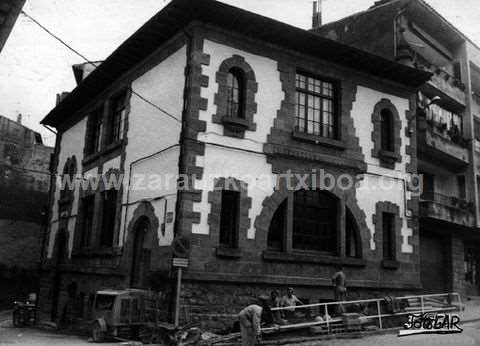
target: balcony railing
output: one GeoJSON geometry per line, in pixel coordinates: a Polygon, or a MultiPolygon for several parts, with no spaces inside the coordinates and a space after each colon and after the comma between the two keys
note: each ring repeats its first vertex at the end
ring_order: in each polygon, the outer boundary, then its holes
{"type": "Polygon", "coordinates": [[[475,225],[474,207],[473,203],[468,202],[464,199],[456,197],[428,191],[424,191],[420,199],[420,216],[439,220],[469,227],[474,227],[475,225]]]}
{"type": "Polygon", "coordinates": [[[433,159],[442,164],[450,169],[459,169],[468,165],[470,161],[468,148],[470,141],[464,138],[460,131],[454,126],[449,127],[445,124],[438,123],[431,119],[427,119],[422,115],[417,118],[417,143],[419,151],[418,158],[429,161],[433,159]]]}
{"type": "Polygon", "coordinates": [[[429,191],[424,191],[421,197],[421,201],[428,201],[433,202],[444,205],[449,207],[456,208],[464,209],[471,208],[471,204],[464,199],[456,196],[451,196],[435,192],[429,191]]]}
{"type": "Polygon", "coordinates": [[[414,64],[416,68],[424,70],[433,74],[435,78],[439,78],[443,79],[451,85],[461,90],[461,91],[465,91],[466,87],[464,83],[459,79],[454,76],[444,69],[433,64],[425,58],[417,53],[415,57],[415,61],[414,64]]]}

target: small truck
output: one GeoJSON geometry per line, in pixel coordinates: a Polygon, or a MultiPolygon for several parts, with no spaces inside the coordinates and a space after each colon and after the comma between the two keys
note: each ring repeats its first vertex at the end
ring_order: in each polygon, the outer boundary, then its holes
{"type": "Polygon", "coordinates": [[[94,342],[103,342],[108,337],[129,338],[138,338],[144,326],[158,323],[159,316],[158,295],[150,291],[135,289],[126,289],[122,290],[106,289],[97,291],[94,298],[92,310],[93,320],[91,328],[91,335],[94,342]]]}

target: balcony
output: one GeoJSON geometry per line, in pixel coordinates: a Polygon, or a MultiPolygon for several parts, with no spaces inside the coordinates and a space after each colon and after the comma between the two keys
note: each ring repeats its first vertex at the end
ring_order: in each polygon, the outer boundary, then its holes
{"type": "Polygon", "coordinates": [[[439,193],[429,192],[424,192],[420,199],[420,217],[434,219],[469,227],[475,227],[475,216],[473,204],[457,197],[444,195],[439,193]]]}
{"type": "Polygon", "coordinates": [[[468,143],[458,131],[447,130],[446,124],[437,123],[424,117],[417,117],[417,134],[418,156],[420,159],[440,165],[454,171],[461,170],[470,163],[468,147],[468,143]]]}
{"type": "Polygon", "coordinates": [[[417,53],[414,64],[416,68],[432,73],[432,77],[423,88],[428,93],[436,94],[437,89],[460,105],[465,106],[466,102],[466,92],[465,94],[466,87],[464,83],[445,69],[435,65],[417,53]]]}

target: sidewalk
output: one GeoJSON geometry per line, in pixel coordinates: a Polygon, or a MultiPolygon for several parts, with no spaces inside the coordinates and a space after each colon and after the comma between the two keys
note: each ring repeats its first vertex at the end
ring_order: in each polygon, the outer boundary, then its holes
{"type": "Polygon", "coordinates": [[[11,320],[12,312],[12,310],[0,310],[0,325],[1,325],[6,322],[11,320]]]}
{"type": "Polygon", "coordinates": [[[476,296],[474,297],[468,297],[465,301],[464,299],[463,303],[465,307],[465,310],[463,311],[462,322],[467,322],[476,321],[480,320],[480,297],[476,296]]]}

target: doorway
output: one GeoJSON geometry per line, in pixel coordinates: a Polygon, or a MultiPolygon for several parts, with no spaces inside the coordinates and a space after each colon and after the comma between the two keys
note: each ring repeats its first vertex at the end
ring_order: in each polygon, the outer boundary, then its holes
{"type": "Polygon", "coordinates": [[[150,223],[147,217],[142,217],[137,223],[136,227],[134,229],[133,250],[132,255],[132,261],[130,277],[130,287],[135,288],[146,288],[147,284],[148,272],[150,268],[150,259],[151,255],[150,244],[148,244],[148,239],[147,234],[149,234],[150,228],[150,223]]]}
{"type": "Polygon", "coordinates": [[[420,236],[420,251],[421,273],[421,280],[424,292],[427,293],[441,293],[446,292],[446,260],[445,255],[446,251],[446,247],[444,239],[438,235],[424,235],[426,234],[420,236]]]}
{"type": "Polygon", "coordinates": [[[62,229],[58,231],[56,239],[56,253],[54,253],[54,262],[55,268],[53,284],[52,295],[52,301],[51,320],[54,321],[56,320],[58,313],[58,309],[60,296],[61,292],[62,276],[60,265],[64,263],[65,259],[67,242],[66,230],[62,229]]]}

